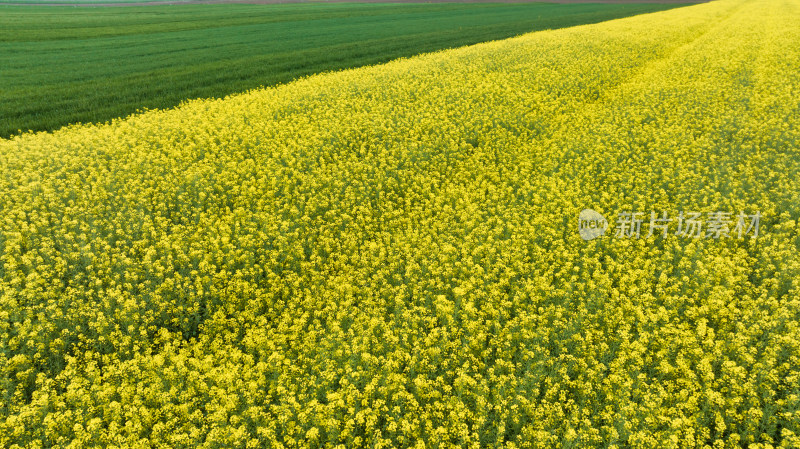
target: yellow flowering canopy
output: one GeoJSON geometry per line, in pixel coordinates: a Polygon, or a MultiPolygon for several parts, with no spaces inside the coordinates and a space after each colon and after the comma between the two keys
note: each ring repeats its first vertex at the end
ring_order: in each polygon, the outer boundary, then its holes
{"type": "Polygon", "coordinates": [[[70,126],[52,133],[28,133],[0,141],[0,447],[283,448],[316,447],[799,447],[800,435],[800,4],[797,0],[722,0],[597,24],[543,32],[346,71],[316,75],[292,83],[217,100],[190,100],[174,110],[153,110],[103,124],[70,126]],[[647,235],[651,217],[675,219],[685,212],[715,213],[723,238],[669,232],[647,235]],[[606,235],[585,241],[578,232],[578,216],[586,208],[609,220],[606,235]],[[758,232],[734,233],[738,214],[760,217],[758,232]],[[619,224],[618,216],[642,219],[639,236],[619,224]]]}

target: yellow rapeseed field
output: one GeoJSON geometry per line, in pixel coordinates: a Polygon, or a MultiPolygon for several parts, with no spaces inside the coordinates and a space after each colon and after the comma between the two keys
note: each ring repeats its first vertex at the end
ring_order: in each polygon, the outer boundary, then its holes
{"type": "Polygon", "coordinates": [[[22,134],[0,143],[0,447],[275,448],[522,447],[800,447],[800,0],[719,0],[713,2],[597,24],[544,32],[391,62],[385,65],[320,75],[219,100],[194,100],[172,110],[146,112],[107,124],[71,126],[52,133],[22,134]],[[578,215],[588,208],[608,219],[608,232],[590,241],[580,237],[578,215]],[[677,218],[701,212],[704,234],[677,233],[677,218]],[[705,234],[716,212],[727,212],[722,239],[705,234]],[[623,232],[625,214],[640,214],[641,235],[623,232]],[[652,217],[670,217],[669,230],[648,235],[652,217]]]}

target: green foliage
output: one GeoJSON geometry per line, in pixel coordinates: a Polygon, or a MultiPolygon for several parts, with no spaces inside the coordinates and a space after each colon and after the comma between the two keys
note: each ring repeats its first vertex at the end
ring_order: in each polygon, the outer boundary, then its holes
{"type": "Polygon", "coordinates": [[[112,8],[0,7],[0,136],[7,137],[21,130],[52,130],[73,122],[100,122],[134,113],[137,109],[171,107],[189,98],[218,97],[259,87],[286,82],[310,74],[385,62],[395,58],[517,35],[525,32],[595,22],[673,7],[660,5],[443,4],[296,4],[288,5],[188,5],[112,8]]]}

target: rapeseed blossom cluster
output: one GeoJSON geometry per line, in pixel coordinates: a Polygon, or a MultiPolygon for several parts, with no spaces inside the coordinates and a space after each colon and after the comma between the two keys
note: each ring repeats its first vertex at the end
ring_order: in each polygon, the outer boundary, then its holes
{"type": "Polygon", "coordinates": [[[71,126],[52,133],[23,134],[0,142],[0,447],[14,448],[71,447],[213,448],[388,447],[800,447],[800,42],[800,4],[794,0],[721,0],[714,2],[597,24],[544,32],[400,60],[383,65],[320,75],[223,99],[189,101],[174,110],[147,111],[105,124],[71,126]],[[674,234],[585,241],[577,233],[576,218],[585,207],[601,211],[760,211],[758,239],[685,239],[674,234]]]}

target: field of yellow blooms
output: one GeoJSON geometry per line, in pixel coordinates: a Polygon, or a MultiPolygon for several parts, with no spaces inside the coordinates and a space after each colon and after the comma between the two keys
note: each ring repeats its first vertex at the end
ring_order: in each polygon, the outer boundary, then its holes
{"type": "Polygon", "coordinates": [[[52,133],[24,134],[0,142],[0,447],[275,448],[324,447],[544,447],[800,447],[800,2],[796,0],[719,0],[714,2],[592,25],[543,32],[395,61],[384,65],[313,76],[292,83],[217,100],[191,100],[175,110],[151,111],[100,125],[75,125],[52,133]],[[674,219],[684,211],[730,212],[729,237],[679,234],[674,227],[648,236],[652,210],[674,219]],[[580,238],[578,215],[591,208],[609,219],[609,232],[591,241],[580,238]],[[643,212],[641,236],[619,233],[618,214],[643,212]],[[760,217],[758,232],[734,233],[739,213],[760,217]]]}

